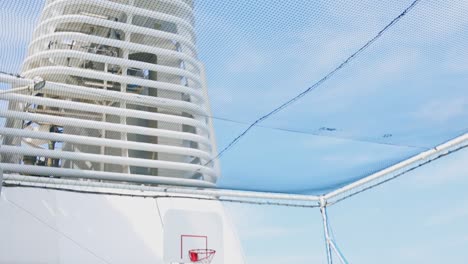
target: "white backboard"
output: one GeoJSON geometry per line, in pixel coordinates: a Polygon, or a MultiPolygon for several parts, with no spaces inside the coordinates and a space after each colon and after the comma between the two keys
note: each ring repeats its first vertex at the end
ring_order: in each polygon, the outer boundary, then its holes
{"type": "Polygon", "coordinates": [[[221,216],[213,212],[204,212],[184,210],[168,210],[164,216],[163,220],[164,236],[164,261],[167,263],[192,263],[189,256],[189,251],[193,249],[210,250],[215,250],[216,252],[211,263],[214,264],[222,264],[224,259],[224,251],[223,226],[221,216]]]}

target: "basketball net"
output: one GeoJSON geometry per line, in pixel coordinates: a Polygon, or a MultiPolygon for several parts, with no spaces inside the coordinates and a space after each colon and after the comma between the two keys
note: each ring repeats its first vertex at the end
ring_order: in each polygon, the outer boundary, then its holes
{"type": "Polygon", "coordinates": [[[207,264],[211,263],[212,260],[216,252],[215,250],[211,249],[191,249],[193,250],[189,250],[189,257],[191,262],[194,263],[198,263],[207,264]]]}

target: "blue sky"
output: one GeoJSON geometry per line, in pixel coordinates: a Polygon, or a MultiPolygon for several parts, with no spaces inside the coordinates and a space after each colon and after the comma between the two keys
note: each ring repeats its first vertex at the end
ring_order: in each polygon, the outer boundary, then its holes
{"type": "MultiPolygon", "coordinates": [[[[264,125],[308,132],[316,135],[293,133],[257,127],[221,160],[223,176],[220,183],[222,187],[287,192],[320,192],[362,177],[467,131],[468,109],[467,83],[468,75],[468,53],[465,46],[468,40],[468,2],[461,0],[443,1],[423,0],[413,11],[349,66],[316,91],[268,121],[264,125]],[[335,128],[331,132],[322,128],[335,128]]],[[[210,96],[214,116],[250,122],[312,84],[369,39],[410,4],[409,0],[387,1],[250,1],[199,1],[197,5],[197,22],[199,57],[206,64],[210,96]]],[[[464,161],[468,160],[468,151],[463,151],[382,187],[346,201],[331,208],[330,215],[334,232],[339,244],[352,263],[450,263],[461,263],[467,259],[468,230],[465,224],[468,216],[468,201],[465,192],[468,182],[464,161]]],[[[237,224],[246,252],[248,263],[324,263],[324,248],[318,210],[238,205],[228,204],[228,208],[237,224]]],[[[43,1],[0,1],[0,70],[19,71],[33,27],[43,1]]],[[[223,147],[247,126],[216,120],[216,130],[219,147],[223,147]]]]}
{"type": "MultiPolygon", "coordinates": [[[[468,149],[430,164],[389,183],[344,201],[329,208],[329,216],[334,236],[340,248],[351,263],[368,264],[402,264],[425,263],[431,264],[450,263],[464,263],[468,257],[466,249],[468,245],[468,197],[466,193],[468,186],[468,168],[466,164],[468,157],[468,149]]],[[[226,204],[238,228],[248,263],[257,264],[326,263],[320,214],[318,209],[305,209],[248,205],[226,204]]]]}
{"type": "MultiPolygon", "coordinates": [[[[408,157],[467,131],[468,105],[466,90],[468,54],[463,47],[468,35],[468,18],[465,14],[468,9],[467,1],[427,1],[422,2],[406,17],[346,68],[308,96],[266,121],[263,125],[307,132],[320,135],[315,136],[256,128],[221,159],[223,171],[222,185],[228,187],[293,192],[322,191],[356,179],[408,157]],[[354,141],[375,141],[379,145],[354,141]],[[332,128],[337,130],[327,131],[322,128],[332,128]]],[[[311,85],[360,47],[413,1],[370,1],[255,1],[218,1],[214,3],[200,0],[198,7],[198,29],[200,57],[207,67],[208,81],[214,115],[235,120],[251,122],[311,85]]],[[[218,146],[223,147],[246,126],[216,120],[218,146]]]]}
{"type": "MultiPolygon", "coordinates": [[[[350,182],[432,147],[467,131],[468,105],[466,90],[468,55],[464,45],[468,40],[468,4],[462,0],[443,1],[425,0],[350,65],[314,92],[267,121],[262,125],[311,133],[316,135],[293,133],[263,128],[256,128],[223,157],[220,187],[282,192],[311,193],[323,192],[350,182]]],[[[262,1],[198,1],[196,9],[199,58],[207,67],[208,85],[214,116],[246,122],[251,122],[315,82],[373,36],[412,2],[408,0],[375,2],[370,0],[357,1],[262,1]]],[[[1,0],[1,38],[10,41],[1,41],[0,70],[19,71],[42,1],[27,1],[20,5],[16,2],[1,0]]],[[[247,126],[215,119],[218,148],[224,147],[247,126]]]]}

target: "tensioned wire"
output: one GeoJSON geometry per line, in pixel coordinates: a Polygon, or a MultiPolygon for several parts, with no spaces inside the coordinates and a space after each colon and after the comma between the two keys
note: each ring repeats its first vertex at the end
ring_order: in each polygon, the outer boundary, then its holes
{"type": "MultiPolygon", "coordinates": [[[[257,125],[259,124],[256,125],[254,125],[259,127],[263,125],[257,125]]],[[[217,117],[212,117],[215,118],[217,117]]],[[[329,135],[324,135],[327,136],[329,135]]],[[[234,119],[233,121],[235,121],[234,119]]],[[[237,120],[236,122],[238,122],[237,120]]],[[[249,124],[248,122],[247,124],[249,124]]],[[[313,132],[312,131],[312,133],[313,133],[313,132]]]]}
{"type": "MultiPolygon", "coordinates": [[[[396,143],[386,142],[386,140],[379,140],[378,137],[374,137],[370,136],[366,137],[346,136],[348,135],[341,136],[334,133],[322,133],[325,131],[319,130],[322,128],[312,129],[291,129],[282,127],[274,126],[266,126],[262,125],[254,124],[254,126],[270,128],[282,131],[313,135],[318,136],[322,136],[331,138],[344,139],[352,141],[365,142],[393,146],[399,146],[404,147],[415,148],[428,149],[428,146],[420,146],[408,144],[400,144],[396,143]]],[[[206,116],[208,117],[219,120],[246,125],[249,125],[250,123],[228,118],[212,116],[206,116]]],[[[212,5],[206,3],[202,1],[197,1],[195,5],[212,5]]],[[[296,20],[301,18],[295,18],[291,17],[292,23],[296,20]]],[[[222,5],[228,6],[233,3],[226,3],[222,5]]],[[[292,5],[292,3],[288,3],[287,5],[292,5]]],[[[245,13],[241,13],[239,15],[241,16],[245,13]]],[[[283,26],[292,26],[288,24],[283,26]]],[[[219,157],[223,154],[221,153],[219,157]]]]}
{"type": "Polygon", "coordinates": [[[389,28],[394,24],[398,22],[403,16],[416,5],[419,1],[415,1],[398,16],[394,19],[386,26],[375,36],[364,45],[350,56],[342,63],[337,67],[313,85],[298,95],[287,101],[272,111],[253,122],[249,127],[245,130],[214,157],[204,164],[204,166],[208,165],[215,160],[221,157],[226,152],[230,149],[244,136],[255,126],[256,126],[271,116],[282,110],[301,98],[307,94],[311,92],[317,88],[345,66],[350,62],[374,42],[389,28]]]}
{"type": "Polygon", "coordinates": [[[12,201],[11,201],[5,197],[4,200],[25,213],[51,230],[62,236],[77,246],[84,251],[88,253],[98,259],[102,262],[104,263],[111,264],[108,260],[99,255],[90,248],[85,245],[82,244],[78,241],[74,239],[69,235],[63,232],[59,229],[49,224],[38,216],[33,213],[20,205],[12,201]]]}
{"type": "Polygon", "coordinates": [[[328,80],[334,75],[346,66],[376,41],[389,29],[398,22],[420,2],[420,0],[415,0],[401,13],[396,17],[382,29],[372,38],[368,41],[339,65],[311,86],[297,95],[285,102],[278,106],[268,113],[262,116],[253,122],[241,133],[236,137],[213,158],[204,164],[205,166],[220,158],[245,136],[255,126],[281,111],[289,106],[299,100],[306,95],[318,88],[324,83],[328,80]]]}
{"type": "MultiPolygon", "coordinates": [[[[321,127],[314,130],[308,130],[292,129],[284,127],[275,126],[261,125],[257,123],[254,126],[259,128],[275,130],[290,133],[295,133],[329,138],[346,140],[348,141],[368,143],[374,144],[408,148],[412,148],[426,150],[430,148],[426,146],[420,146],[379,141],[376,137],[361,137],[341,135],[334,135],[335,130],[328,131],[330,130],[325,127],[321,127]]],[[[198,114],[196,115],[216,120],[228,122],[237,124],[242,125],[251,125],[251,123],[246,122],[224,117],[203,115],[204,114],[198,114]]],[[[104,95],[103,93],[95,91],[90,87],[89,91],[83,92],[94,96],[98,96],[104,98],[111,98],[119,101],[126,102],[130,102],[124,97],[120,96],[104,95]]],[[[16,72],[16,74],[0,71],[0,75],[1,74],[9,75],[18,78],[25,78],[16,72]]],[[[170,109],[170,107],[157,107],[160,108],[166,108],[170,109]]],[[[53,84],[60,85],[59,83],[55,83],[53,84]]],[[[209,161],[212,162],[213,160],[209,161]]]]}

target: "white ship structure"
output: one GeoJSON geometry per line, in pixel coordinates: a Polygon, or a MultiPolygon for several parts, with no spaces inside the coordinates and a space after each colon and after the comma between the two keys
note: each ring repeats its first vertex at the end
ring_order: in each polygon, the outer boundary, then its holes
{"type": "Polygon", "coordinates": [[[193,7],[192,1],[173,0],[167,1],[146,1],[142,0],[126,1],[70,0],[49,0],[46,4],[29,48],[29,54],[24,63],[22,75],[28,78],[41,78],[52,83],[41,90],[30,93],[15,93],[5,94],[1,97],[10,101],[10,109],[2,114],[8,121],[2,133],[5,137],[2,152],[12,154],[2,159],[3,166],[7,171],[24,173],[26,167],[29,173],[49,175],[52,170],[57,174],[84,173],[89,170],[98,171],[104,177],[113,177],[115,173],[188,179],[197,179],[214,183],[219,175],[216,162],[208,163],[216,152],[211,116],[204,77],[203,66],[196,58],[193,7]],[[45,174],[44,166],[49,168],[45,174]]]}
{"type": "MultiPolygon", "coordinates": [[[[242,254],[236,235],[220,202],[189,199],[194,197],[160,197],[157,191],[151,192],[151,197],[141,198],[142,191],[135,186],[213,186],[220,175],[218,162],[212,160],[217,153],[203,64],[197,60],[194,9],[193,0],[47,0],[32,39],[22,72],[24,79],[5,77],[0,81],[12,83],[14,90],[0,94],[0,99],[9,103],[8,109],[0,111],[0,116],[7,119],[0,131],[3,141],[0,149],[1,159],[0,166],[6,178],[18,183],[3,187],[0,203],[0,233],[10,239],[0,241],[0,263],[169,263],[163,255],[164,241],[165,212],[173,210],[215,214],[219,216],[222,234],[210,248],[219,248],[212,263],[243,263],[242,254]],[[99,187],[97,183],[118,183],[130,186],[122,195],[114,188],[99,187]],[[46,188],[47,181],[62,181],[66,188],[46,188]],[[21,179],[30,179],[23,185],[21,179]]],[[[185,263],[188,253],[184,247],[180,261],[173,263],[185,263]]]]}

